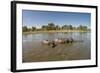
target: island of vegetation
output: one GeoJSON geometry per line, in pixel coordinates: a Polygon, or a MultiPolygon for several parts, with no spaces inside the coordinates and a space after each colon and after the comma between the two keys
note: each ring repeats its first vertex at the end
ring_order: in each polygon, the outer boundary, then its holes
{"type": "Polygon", "coordinates": [[[48,23],[48,25],[44,25],[39,28],[37,28],[34,26],[33,26],[30,28],[26,27],[28,26],[23,26],[22,29],[23,33],[47,33],[60,32],[90,32],[90,28],[86,26],[80,25],[76,27],[72,25],[64,25],[62,26],[56,25],[53,23],[48,23]]]}

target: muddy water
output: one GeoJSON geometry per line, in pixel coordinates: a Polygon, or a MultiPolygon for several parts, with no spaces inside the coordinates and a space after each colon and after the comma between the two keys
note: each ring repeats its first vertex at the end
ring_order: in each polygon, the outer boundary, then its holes
{"type": "Polygon", "coordinates": [[[22,57],[23,55],[22,60],[24,62],[38,62],[51,61],[55,61],[70,60],[83,60],[90,59],[91,57],[91,37],[90,32],[75,32],[71,33],[72,32],[68,33],[45,33],[29,34],[23,34],[22,50],[22,57]],[[72,37],[75,41],[76,39],[76,42],[70,43],[61,44],[57,44],[57,46],[53,48],[50,46],[41,44],[41,41],[46,40],[50,40],[50,41],[55,39],[58,38],[69,38],[72,37]]]}

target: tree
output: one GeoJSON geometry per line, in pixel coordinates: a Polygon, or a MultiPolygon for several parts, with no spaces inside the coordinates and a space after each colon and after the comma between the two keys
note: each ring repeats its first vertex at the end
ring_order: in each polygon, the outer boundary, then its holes
{"type": "Polygon", "coordinates": [[[48,23],[47,29],[50,30],[55,30],[56,28],[55,29],[55,24],[53,23],[48,23]]]}
{"type": "Polygon", "coordinates": [[[73,30],[73,26],[71,25],[69,25],[69,29],[72,30],[73,30]]]}
{"type": "Polygon", "coordinates": [[[76,26],[72,26],[71,24],[70,29],[73,30],[77,30],[77,27],[76,26]]]}
{"type": "Polygon", "coordinates": [[[82,25],[78,26],[80,27],[77,27],[77,29],[82,30],[82,25]]]}
{"type": "Polygon", "coordinates": [[[83,26],[82,30],[87,30],[88,29],[87,26],[83,26]]]}
{"type": "Polygon", "coordinates": [[[23,32],[29,31],[28,30],[27,26],[23,26],[22,29],[23,32]]]}
{"type": "Polygon", "coordinates": [[[35,31],[36,29],[36,27],[32,27],[32,31],[35,31]]]}
{"type": "Polygon", "coordinates": [[[69,30],[73,30],[73,26],[71,25],[64,25],[63,24],[62,29],[69,30]]]}
{"type": "Polygon", "coordinates": [[[69,28],[68,25],[64,25],[63,24],[62,29],[68,29],[69,28]]]}
{"type": "Polygon", "coordinates": [[[88,30],[87,26],[83,26],[81,25],[76,29],[83,30],[88,30]]]}
{"type": "Polygon", "coordinates": [[[56,25],[55,28],[56,30],[60,30],[60,26],[58,25],[56,25]]]}
{"type": "Polygon", "coordinates": [[[41,29],[43,30],[47,30],[47,26],[43,25],[41,29]]]}

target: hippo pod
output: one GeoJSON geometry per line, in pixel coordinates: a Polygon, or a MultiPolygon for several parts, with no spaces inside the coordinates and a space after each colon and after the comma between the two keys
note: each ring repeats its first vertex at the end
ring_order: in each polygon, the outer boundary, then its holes
{"type": "Polygon", "coordinates": [[[44,40],[43,39],[42,44],[45,44],[50,45],[52,43],[59,44],[68,43],[72,43],[73,42],[73,38],[66,38],[68,39],[64,38],[66,39],[55,39],[52,41],[44,40]]]}
{"type": "Polygon", "coordinates": [[[54,41],[57,43],[72,43],[73,42],[73,38],[66,38],[64,39],[55,39],[54,41]]]}

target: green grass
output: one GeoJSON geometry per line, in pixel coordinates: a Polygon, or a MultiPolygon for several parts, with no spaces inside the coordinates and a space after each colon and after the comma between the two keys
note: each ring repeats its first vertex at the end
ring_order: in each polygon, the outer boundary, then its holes
{"type": "Polygon", "coordinates": [[[31,31],[23,32],[23,34],[27,34],[36,33],[50,33],[63,32],[90,32],[90,30],[47,30],[49,31],[45,30],[44,31],[40,30],[42,31],[31,31]]]}

